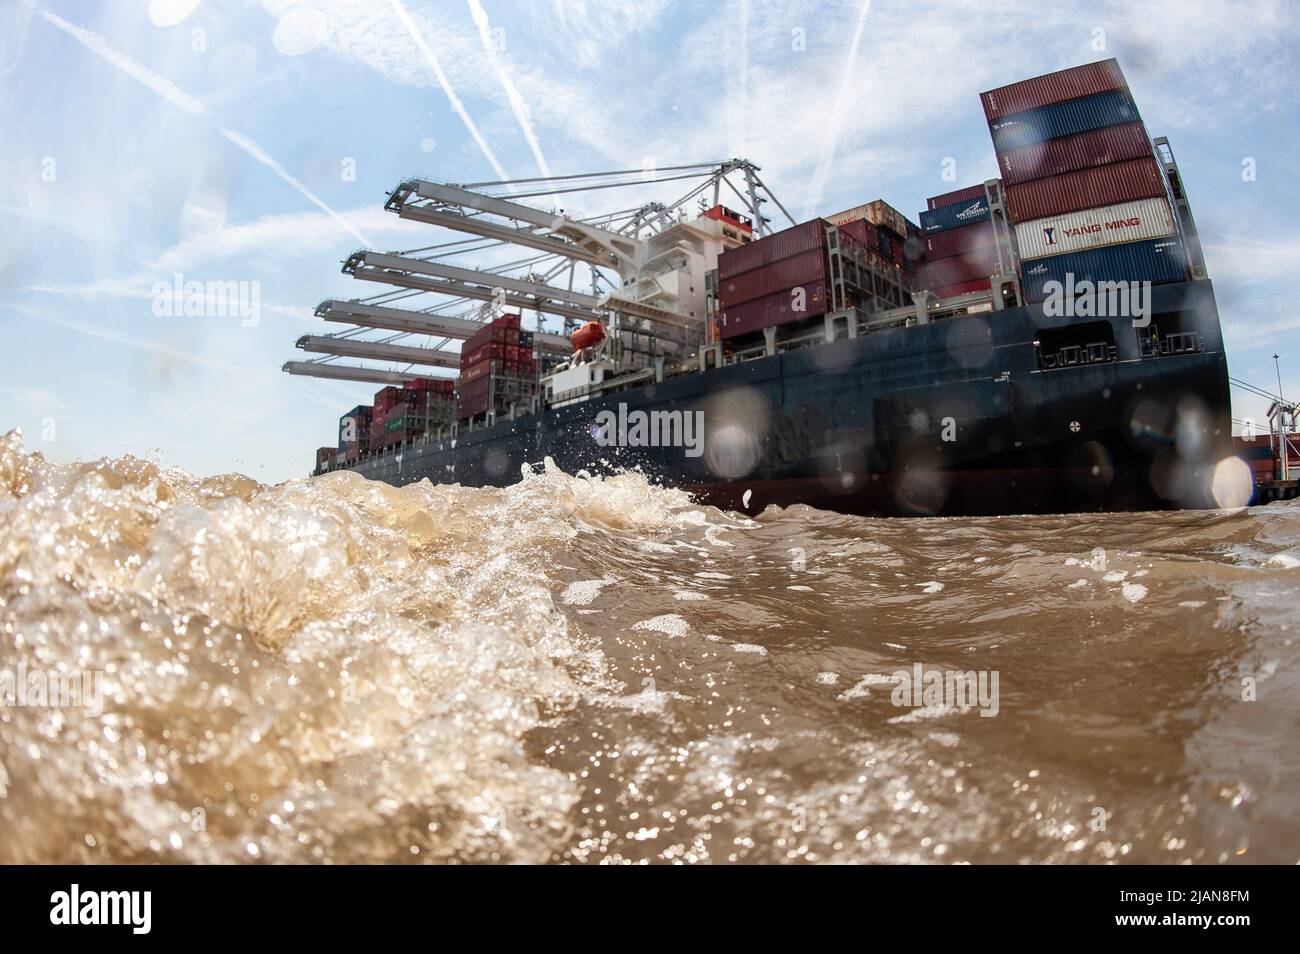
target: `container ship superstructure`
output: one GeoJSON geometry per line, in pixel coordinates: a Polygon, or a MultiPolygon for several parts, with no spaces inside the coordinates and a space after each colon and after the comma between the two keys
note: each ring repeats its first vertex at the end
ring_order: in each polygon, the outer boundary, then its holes
{"type": "MultiPolygon", "coordinates": [[[[1169,142],[1148,134],[1117,61],[1110,59],[992,89],[981,97],[1001,176],[930,198],[916,222],[881,200],[773,231],[763,206],[785,212],[747,160],[717,163],[675,207],[652,203],[619,215],[581,220],[526,204],[530,195],[553,197],[595,181],[581,177],[524,184],[451,185],[421,178],[404,182],[390,194],[386,208],[404,217],[472,236],[435,249],[435,258],[361,251],[347,259],[344,272],[394,288],[369,301],[324,301],[317,314],[355,327],[340,335],[304,335],[298,346],[331,358],[285,364],[286,371],[385,384],[373,402],[343,414],[337,445],[318,450],[316,474],[344,468],[396,485],[417,481],[503,487],[548,458],[568,473],[634,470],[722,507],[754,513],[771,504],[805,503],[842,512],[889,515],[992,514],[1216,505],[1215,467],[1232,452],[1228,379],[1219,317],[1189,204],[1169,142]],[[519,246],[535,256],[495,272],[448,264],[451,255],[501,244],[519,246]],[[459,371],[458,379],[339,365],[334,356],[374,358],[459,371]],[[425,294],[481,303],[477,314],[452,317],[442,305],[418,311],[393,303],[425,294]],[[360,339],[367,328],[396,333],[383,341],[360,339]],[[591,292],[574,290],[580,268],[591,277],[591,292]],[[436,346],[411,346],[413,335],[436,335],[436,346]],[[720,187],[731,187],[741,202],[722,204],[720,187]]],[[[653,182],[684,178],[699,167],[654,171],[653,182]]]]}

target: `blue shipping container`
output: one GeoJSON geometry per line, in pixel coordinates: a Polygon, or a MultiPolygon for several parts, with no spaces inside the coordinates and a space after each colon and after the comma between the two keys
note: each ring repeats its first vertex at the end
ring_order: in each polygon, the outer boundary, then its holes
{"type": "MultiPolygon", "coordinates": [[[[338,447],[339,451],[344,451],[346,443],[344,436],[350,423],[352,424],[354,433],[368,428],[371,420],[372,412],[372,407],[368,405],[358,405],[341,416],[339,420],[339,442],[338,447]]],[[[353,440],[357,439],[354,435],[353,440]]]]}
{"type": "Polygon", "coordinates": [[[1141,121],[1132,97],[1126,91],[1116,90],[1055,104],[1005,117],[990,123],[990,130],[996,152],[1001,153],[1013,149],[1066,136],[1115,125],[1141,121]]]}
{"type": "Polygon", "coordinates": [[[922,234],[926,235],[980,222],[989,218],[989,204],[986,196],[975,199],[954,203],[920,213],[919,218],[922,234]]]}
{"type": "Polygon", "coordinates": [[[1181,242],[1176,238],[1166,238],[1118,245],[1037,259],[1024,265],[1022,271],[1022,287],[1027,302],[1039,302],[1046,298],[1045,284],[1052,281],[1060,282],[1064,289],[1075,288],[1082,282],[1117,281],[1148,281],[1155,283],[1181,281],[1187,278],[1187,262],[1181,242]]]}

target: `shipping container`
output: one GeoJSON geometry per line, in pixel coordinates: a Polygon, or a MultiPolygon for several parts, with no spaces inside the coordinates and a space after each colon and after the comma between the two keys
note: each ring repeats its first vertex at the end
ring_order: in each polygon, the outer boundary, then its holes
{"type": "Polygon", "coordinates": [[[722,313],[718,323],[719,337],[725,340],[789,322],[824,315],[827,309],[827,298],[825,282],[817,282],[805,287],[801,299],[794,294],[794,290],[786,290],[727,309],[722,313]],[[796,310],[795,305],[802,305],[802,310],[796,310]]]}
{"type": "Polygon", "coordinates": [[[1032,144],[1105,127],[1141,121],[1132,97],[1126,91],[1112,91],[1052,105],[1000,119],[990,124],[990,130],[996,152],[1000,153],[1032,144]]]}
{"type": "Polygon", "coordinates": [[[989,289],[992,283],[988,277],[967,282],[930,289],[932,295],[941,299],[955,297],[989,289]]]}
{"type": "Polygon", "coordinates": [[[936,288],[988,278],[998,267],[998,257],[996,245],[987,245],[967,253],[933,261],[929,260],[923,262],[918,272],[917,281],[918,288],[931,290],[936,288]]]}
{"type": "Polygon", "coordinates": [[[982,183],[977,185],[967,187],[937,196],[931,197],[927,200],[927,210],[934,210],[945,206],[977,199],[986,195],[985,187],[982,183]]]}
{"type": "Polygon", "coordinates": [[[355,435],[367,431],[370,425],[372,416],[372,407],[368,405],[359,405],[350,410],[340,417],[338,446],[340,450],[344,450],[346,442],[357,440],[355,435]]]}
{"type": "Polygon", "coordinates": [[[1077,288],[1080,282],[1148,281],[1154,283],[1183,281],[1187,276],[1186,257],[1178,238],[1164,239],[1131,243],[1037,259],[1024,265],[1022,269],[1022,290],[1028,302],[1040,302],[1046,297],[1045,284],[1051,281],[1061,282],[1062,286],[1077,288]]]}
{"type": "Polygon", "coordinates": [[[951,204],[922,212],[920,216],[921,230],[924,237],[934,233],[980,222],[989,218],[989,205],[986,195],[972,199],[951,204]]]}
{"type": "Polygon", "coordinates": [[[316,453],[316,465],[318,469],[330,463],[338,453],[338,448],[334,447],[319,447],[316,453]]]}
{"type": "Polygon", "coordinates": [[[922,240],[925,249],[924,256],[926,261],[938,260],[956,255],[966,254],[996,243],[996,234],[991,219],[986,219],[982,222],[947,230],[927,236],[922,240]]]}
{"type": "Polygon", "coordinates": [[[903,214],[883,200],[878,199],[826,217],[826,221],[838,225],[855,220],[864,219],[878,226],[887,228],[899,236],[905,238],[917,228],[903,214]]]}
{"type": "Polygon", "coordinates": [[[1142,123],[1135,122],[1101,128],[1011,150],[999,156],[1003,178],[1007,186],[1068,173],[1078,170],[1152,156],[1153,148],[1142,123]]]}
{"type": "Polygon", "coordinates": [[[719,281],[718,301],[724,309],[793,288],[824,280],[826,276],[827,258],[825,249],[814,249],[719,281]]]}
{"type": "Polygon", "coordinates": [[[479,346],[469,351],[462,351],[460,361],[461,370],[487,359],[499,359],[503,357],[507,346],[503,340],[496,342],[490,342],[479,346]]]}
{"type": "Polygon", "coordinates": [[[827,224],[822,218],[809,221],[758,239],[746,245],[723,252],[718,259],[718,269],[720,281],[754,269],[816,249],[823,249],[825,245],[825,231],[827,224]]]}
{"type": "Polygon", "coordinates": [[[882,234],[880,229],[873,223],[866,219],[856,219],[838,224],[841,237],[848,237],[868,246],[874,246],[878,245],[882,234]]]}
{"type": "Polygon", "coordinates": [[[1163,238],[1174,234],[1175,226],[1170,205],[1164,197],[1134,201],[1044,218],[1016,225],[1016,238],[1021,261],[1047,256],[1131,242],[1163,238]]]}
{"type": "Polygon", "coordinates": [[[1087,169],[1007,187],[1005,197],[1007,212],[1012,222],[1021,223],[1065,213],[1166,195],[1164,178],[1154,158],[1145,158],[1087,169]]]}
{"type": "Polygon", "coordinates": [[[1031,78],[982,93],[981,100],[987,120],[991,123],[999,118],[1071,100],[1111,91],[1127,89],[1126,81],[1116,60],[1112,58],[1031,78]]]}

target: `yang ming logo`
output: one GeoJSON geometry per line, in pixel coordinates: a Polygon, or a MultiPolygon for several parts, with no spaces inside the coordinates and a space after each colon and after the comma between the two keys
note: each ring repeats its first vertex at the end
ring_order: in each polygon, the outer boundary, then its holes
{"type": "Polygon", "coordinates": [[[1046,245],[1050,245],[1057,244],[1057,241],[1055,237],[1055,227],[1044,227],[1043,231],[1046,245]]]}

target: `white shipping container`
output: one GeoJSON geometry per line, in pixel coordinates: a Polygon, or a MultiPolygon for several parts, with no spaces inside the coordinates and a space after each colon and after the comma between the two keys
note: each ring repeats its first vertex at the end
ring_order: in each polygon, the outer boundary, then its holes
{"type": "Polygon", "coordinates": [[[1167,199],[1161,197],[1134,201],[1042,218],[1016,225],[1016,238],[1022,261],[1119,244],[1167,237],[1175,232],[1171,208],[1167,199]]]}

